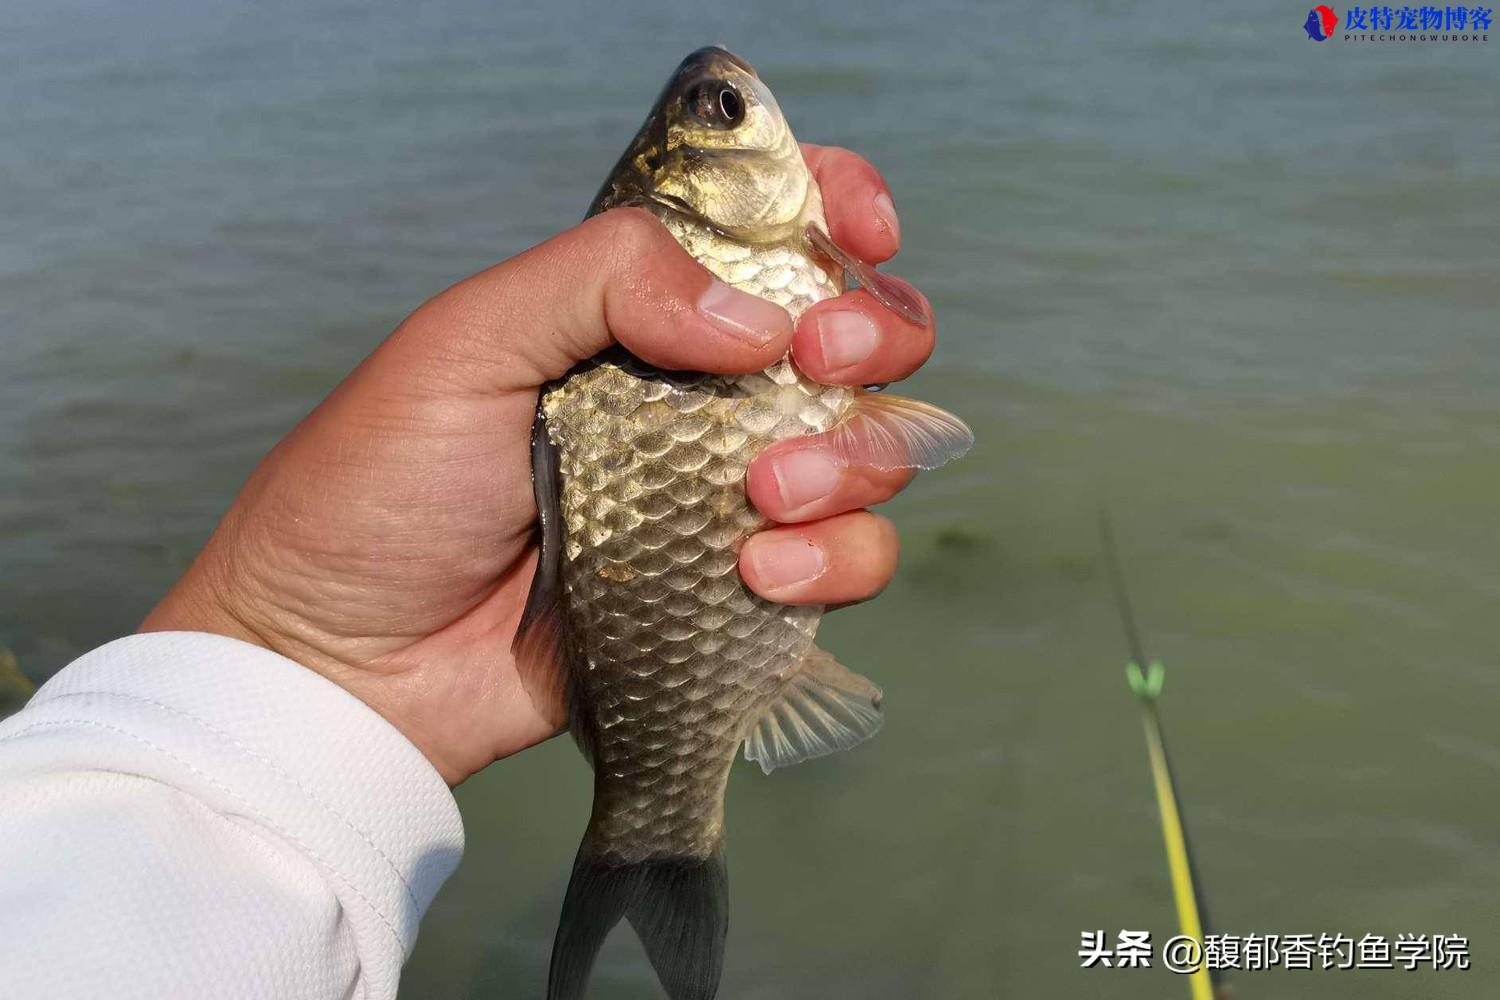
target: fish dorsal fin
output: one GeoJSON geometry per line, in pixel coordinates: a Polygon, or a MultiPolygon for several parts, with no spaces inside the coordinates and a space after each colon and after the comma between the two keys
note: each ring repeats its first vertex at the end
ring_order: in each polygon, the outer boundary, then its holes
{"type": "Polygon", "coordinates": [[[822,436],[845,466],[865,466],[881,469],[934,469],[964,455],[974,443],[973,433],[961,419],[930,404],[889,394],[860,393],[843,421],[822,436]]]}
{"type": "Polygon", "coordinates": [[[745,759],[759,763],[764,772],[850,748],[876,734],[883,722],[881,690],[874,683],[837,662],[829,653],[812,646],[801,666],[777,701],[768,706],[745,740],[745,759]]]}

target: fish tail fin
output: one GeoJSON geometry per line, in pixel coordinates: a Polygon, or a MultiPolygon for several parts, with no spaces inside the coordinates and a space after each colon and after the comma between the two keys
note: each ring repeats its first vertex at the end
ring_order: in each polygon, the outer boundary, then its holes
{"type": "Polygon", "coordinates": [[[642,888],[626,917],[642,941],[649,958],[671,1000],[711,1000],[717,993],[722,969],[728,918],[727,870],[721,845],[707,858],[684,858],[648,862],[642,888]]]}
{"type": "Polygon", "coordinates": [[[722,969],[728,910],[727,872],[721,847],[705,858],[663,858],[632,864],[615,863],[580,852],[567,890],[552,953],[547,1000],[578,1000],[583,996],[594,960],[607,935],[624,916],[636,931],[670,1000],[712,1000],[717,991],[722,969]]]}

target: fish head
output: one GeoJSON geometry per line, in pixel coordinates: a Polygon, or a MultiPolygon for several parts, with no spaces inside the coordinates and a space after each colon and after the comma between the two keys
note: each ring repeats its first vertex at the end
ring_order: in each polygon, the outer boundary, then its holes
{"type": "Polygon", "coordinates": [[[643,205],[655,211],[681,214],[718,232],[746,242],[770,242],[796,234],[816,190],[797,143],[773,95],[750,64],[722,48],[706,47],[693,52],[675,69],[642,128],[600,191],[590,215],[621,205],[643,205]]]}

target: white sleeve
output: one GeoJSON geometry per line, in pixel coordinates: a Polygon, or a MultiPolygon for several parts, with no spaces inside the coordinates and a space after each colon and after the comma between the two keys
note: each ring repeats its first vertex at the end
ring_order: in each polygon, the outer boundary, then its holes
{"type": "Polygon", "coordinates": [[[401,965],[413,947],[420,918],[462,854],[463,834],[457,807],[445,783],[421,753],[383,718],[339,687],[277,654],[229,638],[197,633],[157,633],[127,637],[87,653],[48,682],[25,709],[0,724],[0,994],[7,1000],[235,998],[394,998],[401,965]]]}

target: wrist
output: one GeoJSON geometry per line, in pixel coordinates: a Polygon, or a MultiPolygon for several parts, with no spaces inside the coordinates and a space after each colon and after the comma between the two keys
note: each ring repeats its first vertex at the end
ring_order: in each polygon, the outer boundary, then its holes
{"type": "Polygon", "coordinates": [[[453,761],[443,750],[440,740],[435,741],[401,709],[402,699],[383,682],[389,675],[349,662],[328,652],[315,637],[298,634],[311,631],[306,624],[269,614],[234,597],[239,593],[254,592],[255,588],[216,576],[210,567],[211,553],[207,550],[147,616],[136,632],[193,632],[219,635],[249,643],[279,655],[319,675],[360,700],[398,730],[422,754],[452,788],[478,768],[453,761]]]}
{"type": "Polygon", "coordinates": [[[253,627],[239,615],[232,612],[218,598],[205,579],[200,557],[148,614],[137,629],[138,633],[169,631],[200,632],[226,636],[286,655],[259,629],[253,627]]]}

